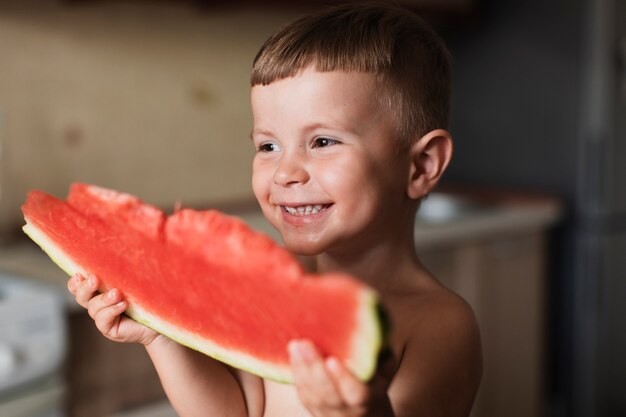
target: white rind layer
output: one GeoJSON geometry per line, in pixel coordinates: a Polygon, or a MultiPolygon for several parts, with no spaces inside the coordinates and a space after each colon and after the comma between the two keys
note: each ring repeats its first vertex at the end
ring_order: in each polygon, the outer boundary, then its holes
{"type": "MultiPolygon", "coordinates": [[[[147,311],[136,303],[129,302],[126,314],[133,319],[176,341],[181,344],[203,353],[229,365],[245,370],[262,377],[285,383],[293,383],[293,377],[289,366],[282,366],[272,362],[262,361],[250,355],[230,349],[226,349],[213,341],[198,336],[166,321],[147,311]]],[[[362,380],[369,380],[376,370],[377,360],[376,354],[382,345],[382,332],[378,310],[377,298],[372,290],[362,294],[358,311],[360,311],[358,328],[362,329],[365,334],[355,335],[352,351],[356,354],[351,356],[357,360],[346,364],[348,368],[354,370],[356,376],[362,380]],[[368,363],[359,363],[359,359],[368,363]]],[[[83,275],[88,275],[89,271],[75,262],[63,251],[42,231],[26,219],[26,223],[23,227],[23,231],[62,269],[69,275],[79,273],[83,275]]]]}
{"type": "Polygon", "coordinates": [[[374,291],[370,290],[362,294],[358,310],[359,312],[357,328],[363,331],[356,334],[350,351],[355,353],[350,356],[358,361],[346,364],[349,369],[355,370],[355,376],[362,381],[367,381],[374,375],[378,362],[377,354],[381,350],[383,343],[383,332],[387,330],[382,328],[378,298],[374,291]]]}

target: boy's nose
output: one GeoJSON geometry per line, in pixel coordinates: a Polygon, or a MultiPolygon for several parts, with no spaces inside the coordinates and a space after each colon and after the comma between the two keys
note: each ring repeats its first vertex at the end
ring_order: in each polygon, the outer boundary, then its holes
{"type": "Polygon", "coordinates": [[[310,177],[300,157],[294,154],[283,154],[274,173],[273,180],[275,184],[283,186],[289,186],[306,183],[310,177]]]}

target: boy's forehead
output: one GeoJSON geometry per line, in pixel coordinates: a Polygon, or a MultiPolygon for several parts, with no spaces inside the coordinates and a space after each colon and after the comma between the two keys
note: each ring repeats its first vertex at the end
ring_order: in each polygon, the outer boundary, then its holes
{"type": "Polygon", "coordinates": [[[322,72],[310,67],[300,71],[292,77],[283,78],[266,85],[259,85],[252,87],[252,94],[253,106],[255,101],[259,104],[268,104],[281,101],[291,101],[295,98],[311,101],[318,101],[322,105],[329,102],[335,102],[340,105],[350,105],[357,101],[371,101],[378,91],[375,75],[368,73],[342,70],[322,72]]]}
{"type": "Polygon", "coordinates": [[[373,75],[368,73],[339,71],[321,72],[314,69],[307,69],[291,77],[279,80],[265,86],[259,85],[252,88],[252,107],[254,122],[254,132],[258,132],[280,130],[283,126],[296,124],[300,130],[328,127],[349,131],[359,131],[372,123],[377,123],[388,112],[383,112],[378,98],[373,75]]]}

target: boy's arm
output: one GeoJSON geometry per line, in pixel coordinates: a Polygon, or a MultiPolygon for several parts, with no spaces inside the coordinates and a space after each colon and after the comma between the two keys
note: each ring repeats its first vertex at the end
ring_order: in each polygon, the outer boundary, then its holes
{"type": "Polygon", "coordinates": [[[203,354],[183,346],[165,337],[159,337],[145,347],[153,362],[165,391],[174,408],[180,417],[222,416],[245,417],[249,415],[258,415],[254,408],[259,408],[254,404],[247,404],[244,388],[255,388],[252,380],[244,381],[242,386],[233,373],[224,365],[203,354]],[[252,408],[252,413],[248,415],[248,408],[252,408]]]}

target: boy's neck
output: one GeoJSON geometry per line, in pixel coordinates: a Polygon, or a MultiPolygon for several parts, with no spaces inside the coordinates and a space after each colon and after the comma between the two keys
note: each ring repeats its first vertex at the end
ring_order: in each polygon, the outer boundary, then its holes
{"type": "Polygon", "coordinates": [[[336,253],[331,251],[316,256],[316,269],[318,273],[337,272],[344,272],[356,277],[379,291],[391,291],[404,288],[408,278],[412,276],[422,268],[417,257],[412,235],[403,239],[374,246],[349,252],[336,253]]]}

